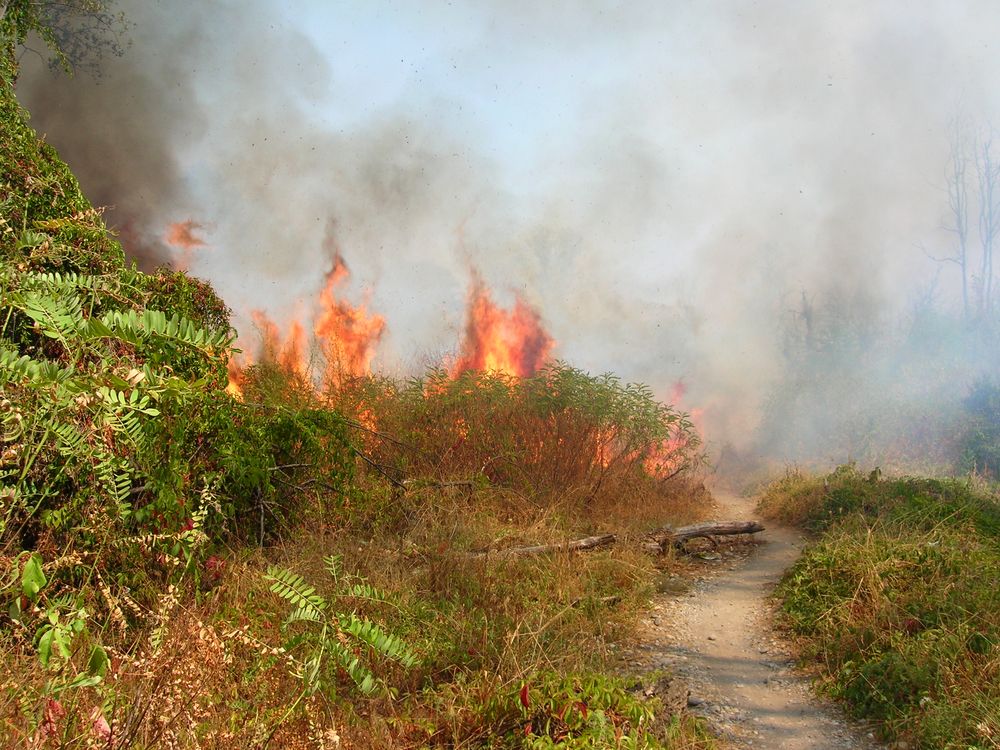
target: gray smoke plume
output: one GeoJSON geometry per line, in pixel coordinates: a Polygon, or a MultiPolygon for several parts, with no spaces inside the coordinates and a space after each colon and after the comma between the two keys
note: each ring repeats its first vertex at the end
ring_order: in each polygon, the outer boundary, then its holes
{"type": "Polygon", "coordinates": [[[946,173],[951,122],[963,112],[973,124],[986,124],[998,115],[1000,61],[990,47],[1000,35],[1000,10],[991,2],[863,2],[537,3],[503,0],[465,8],[435,2],[402,8],[382,1],[335,8],[317,2],[291,10],[276,2],[123,2],[135,39],[126,57],[109,60],[100,80],[60,78],[26,60],[18,91],[36,125],[70,162],[94,203],[108,205],[129,249],[146,267],[177,258],[162,238],[171,222],[193,219],[208,227],[190,270],[211,280],[244,323],[251,308],[263,308],[279,320],[307,309],[330,265],[322,235],[332,221],[353,274],[353,293],[371,288],[370,306],[389,321],[379,362],[395,371],[455,348],[471,266],[508,302],[519,294],[539,309],[564,358],[583,368],[647,382],[666,399],[680,380],[687,389],[681,406],[701,409],[709,440],[800,459],[829,449],[834,460],[863,455],[872,431],[856,430],[831,449],[832,415],[939,397],[941,380],[966,384],[996,363],[956,354],[922,381],[907,370],[923,359],[940,364],[943,332],[906,347],[926,306],[953,312],[959,295],[953,265],[933,261],[953,253],[954,237],[940,228],[947,215],[946,173]]]}

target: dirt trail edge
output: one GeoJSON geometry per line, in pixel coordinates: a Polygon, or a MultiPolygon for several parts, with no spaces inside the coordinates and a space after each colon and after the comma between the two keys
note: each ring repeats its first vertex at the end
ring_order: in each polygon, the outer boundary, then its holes
{"type": "MultiPolygon", "coordinates": [[[[881,747],[866,729],[849,721],[835,706],[823,703],[811,694],[807,679],[796,673],[787,648],[774,633],[769,595],[785,570],[796,560],[805,541],[798,531],[766,522],[767,530],[758,536],[760,543],[745,557],[721,557],[706,564],[706,575],[684,594],[657,594],[649,620],[645,623],[639,653],[632,653],[633,664],[670,670],[691,691],[688,703],[694,713],[704,716],[729,746],[791,750],[848,748],[869,750],[881,747]]],[[[755,520],[754,500],[717,490],[718,518],[755,520]]]]}

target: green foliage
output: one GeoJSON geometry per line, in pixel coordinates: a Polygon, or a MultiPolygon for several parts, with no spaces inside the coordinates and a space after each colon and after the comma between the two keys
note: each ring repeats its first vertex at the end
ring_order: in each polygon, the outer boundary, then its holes
{"type": "Polygon", "coordinates": [[[961,445],[960,469],[967,472],[974,471],[995,479],[1000,479],[1000,386],[990,380],[982,380],[975,384],[964,401],[967,419],[961,445]]]}
{"type": "MultiPolygon", "coordinates": [[[[655,750],[672,747],[673,735],[678,732],[679,716],[666,725],[655,718],[662,710],[657,700],[644,700],[626,690],[624,679],[593,673],[578,673],[565,675],[544,671],[535,673],[528,678],[491,697],[482,707],[481,721],[491,728],[494,739],[490,747],[531,750],[598,750],[611,747],[633,750],[655,750]]],[[[709,747],[707,732],[693,725],[686,731],[687,747],[709,747]]]]}
{"type": "Polygon", "coordinates": [[[1000,501],[966,481],[909,478],[889,480],[846,467],[821,480],[786,478],[776,489],[786,504],[800,502],[799,515],[807,524],[826,531],[787,574],[779,589],[788,624],[808,641],[808,653],[820,660],[830,693],[845,700],[854,713],[883,722],[887,735],[905,737],[926,748],[987,747],[1000,728],[1000,600],[996,598],[995,582],[1000,579],[1000,501]]]}
{"type": "MultiPolygon", "coordinates": [[[[311,694],[321,689],[334,690],[336,685],[336,670],[343,669],[362,693],[373,693],[379,685],[376,676],[354,651],[358,647],[366,647],[370,653],[390,659],[408,668],[417,664],[417,656],[399,637],[387,631],[371,620],[358,616],[356,611],[343,611],[334,607],[297,573],[273,566],[267,574],[272,590],[293,606],[285,622],[286,629],[300,622],[307,626],[287,642],[286,650],[295,656],[296,675],[303,680],[306,693],[311,694]]],[[[383,593],[361,580],[339,594],[339,598],[386,598],[383,593]]],[[[341,574],[339,560],[329,556],[324,562],[335,583],[341,574]]]]}
{"type": "Polygon", "coordinates": [[[76,179],[50,146],[39,139],[27,123],[27,116],[17,103],[13,89],[14,65],[0,53],[0,196],[0,259],[18,271],[73,272],[100,275],[124,270],[124,257],[120,245],[109,235],[101,219],[101,211],[94,209],[83,195],[76,179]]]}
{"type": "Polygon", "coordinates": [[[16,60],[16,50],[28,40],[30,34],[37,34],[48,48],[52,56],[51,63],[67,72],[82,68],[95,72],[98,58],[106,51],[117,56],[123,55],[126,44],[125,36],[128,26],[123,14],[114,12],[115,0],[6,0],[0,18],[0,41],[3,45],[3,52],[10,60],[16,60]]]}
{"type": "Polygon", "coordinates": [[[98,644],[92,645],[85,669],[69,677],[59,678],[67,671],[75,672],[71,662],[75,643],[87,637],[88,614],[81,602],[81,597],[70,594],[54,595],[48,590],[49,581],[43,570],[43,561],[39,555],[33,553],[25,560],[21,573],[20,594],[8,590],[3,593],[14,593],[7,608],[7,615],[16,627],[30,635],[42,668],[52,675],[46,687],[46,694],[55,695],[65,690],[97,686],[103,679],[110,663],[106,650],[98,644]]]}
{"type": "MultiPolygon", "coordinates": [[[[209,538],[269,541],[313,512],[333,508],[346,493],[353,466],[342,418],[308,404],[240,403],[224,392],[233,336],[227,310],[208,284],[163,269],[150,276],[124,264],[122,252],[62,161],[30,131],[12,93],[13,69],[5,59],[0,97],[0,475],[0,554],[13,557],[32,552],[74,562],[57,566],[49,578],[46,599],[32,642],[46,667],[65,663],[74,643],[110,626],[118,638],[134,627],[164,626],[149,615],[161,586],[187,579],[197,585],[209,538]]],[[[42,589],[39,563],[29,555],[23,586],[42,589]]],[[[13,612],[26,629],[39,607],[13,612]]]]}

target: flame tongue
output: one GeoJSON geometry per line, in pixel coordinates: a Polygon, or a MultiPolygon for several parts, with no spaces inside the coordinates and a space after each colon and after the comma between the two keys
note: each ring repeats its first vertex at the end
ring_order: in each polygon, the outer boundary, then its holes
{"type": "Polygon", "coordinates": [[[539,313],[521,298],[517,298],[513,310],[507,311],[497,306],[493,301],[489,290],[481,279],[475,278],[469,293],[469,306],[460,356],[453,369],[455,375],[468,370],[495,371],[521,377],[532,375],[547,362],[555,342],[543,328],[539,313]]]}
{"type": "Polygon", "coordinates": [[[262,310],[252,310],[251,316],[260,333],[262,340],[259,355],[261,361],[276,363],[285,371],[304,379],[309,378],[309,365],[305,330],[301,322],[296,319],[290,323],[288,329],[283,335],[277,325],[262,310]]]}
{"type": "MultiPolygon", "coordinates": [[[[310,330],[298,319],[293,320],[284,332],[261,310],[252,311],[252,318],[258,329],[262,340],[257,356],[230,362],[228,390],[235,395],[242,394],[243,368],[254,361],[271,362],[310,385],[316,385],[311,373],[310,350],[312,344],[318,344],[325,360],[324,385],[336,387],[342,383],[345,376],[360,376],[368,374],[386,325],[383,317],[369,312],[365,304],[352,305],[337,296],[337,291],[350,275],[341,253],[337,252],[317,302],[317,310],[310,330]]],[[[477,277],[470,288],[467,317],[460,355],[452,370],[453,377],[467,370],[498,372],[519,377],[531,376],[547,363],[555,343],[543,327],[539,313],[520,297],[511,310],[506,310],[496,305],[487,286],[477,277]]]]}
{"type": "Polygon", "coordinates": [[[164,237],[165,241],[173,247],[188,250],[206,246],[206,241],[195,233],[206,229],[202,223],[190,219],[185,221],[175,222],[169,225],[164,237]]]}
{"type": "Polygon", "coordinates": [[[336,298],[335,289],[350,276],[346,265],[338,252],[319,299],[319,312],[314,322],[313,333],[322,344],[326,362],[325,380],[329,384],[337,384],[345,374],[355,376],[367,374],[370,370],[377,346],[385,329],[385,321],[382,316],[369,313],[364,303],[356,307],[336,298]]]}
{"type": "Polygon", "coordinates": [[[163,237],[167,245],[179,251],[170,264],[176,269],[182,271],[188,270],[195,250],[206,247],[206,241],[196,233],[205,229],[205,225],[192,219],[170,223],[163,237]]]}
{"type": "Polygon", "coordinates": [[[232,360],[229,367],[229,392],[235,395],[242,395],[243,369],[255,361],[275,363],[286,372],[311,385],[315,385],[312,374],[310,351],[312,343],[318,343],[325,359],[324,385],[338,385],[345,376],[359,376],[369,373],[378,343],[384,331],[385,321],[381,316],[369,313],[365,305],[354,306],[336,297],[336,289],[350,276],[346,265],[338,252],[318,300],[318,309],[313,321],[311,334],[300,318],[293,319],[284,332],[263,310],[252,310],[251,316],[262,338],[256,358],[244,355],[240,361],[232,360]]]}

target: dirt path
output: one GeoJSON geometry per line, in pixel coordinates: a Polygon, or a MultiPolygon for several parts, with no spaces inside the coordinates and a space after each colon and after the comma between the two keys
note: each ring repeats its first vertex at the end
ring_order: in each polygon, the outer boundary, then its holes
{"type": "MultiPolygon", "coordinates": [[[[704,574],[686,594],[664,593],[656,597],[639,652],[633,655],[633,663],[643,663],[650,668],[667,668],[687,684],[690,710],[704,717],[732,746],[790,750],[872,749],[880,747],[865,729],[848,721],[835,707],[823,704],[811,695],[807,680],[795,672],[788,651],[773,632],[768,595],[784,570],[798,557],[804,540],[796,530],[768,525],[759,542],[746,556],[727,553],[707,555],[704,574]]],[[[719,519],[754,519],[754,501],[721,492],[716,492],[719,519]]]]}

